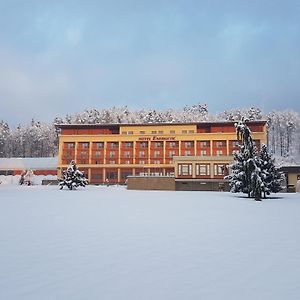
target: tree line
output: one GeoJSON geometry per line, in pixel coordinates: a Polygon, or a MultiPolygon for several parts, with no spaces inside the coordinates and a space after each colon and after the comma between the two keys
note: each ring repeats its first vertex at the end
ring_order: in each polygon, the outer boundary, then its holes
{"type": "Polygon", "coordinates": [[[260,109],[255,107],[229,110],[216,114],[210,114],[206,104],[196,104],[198,105],[186,106],[181,109],[170,109],[160,110],[148,109],[132,110],[127,107],[113,107],[105,109],[89,109],[79,113],[62,117],[56,117],[53,122],[49,123],[33,120],[28,124],[20,125],[15,128],[10,126],[5,120],[0,121],[0,157],[45,157],[57,155],[58,141],[58,136],[55,128],[55,124],[105,124],[114,123],[118,124],[127,123],[159,123],[211,121],[239,121],[243,116],[249,120],[266,120],[268,125],[267,144],[269,151],[276,157],[278,162],[300,163],[300,118],[298,113],[294,111],[274,111],[267,113],[263,113],[260,109]]]}
{"type": "Polygon", "coordinates": [[[15,128],[10,128],[7,122],[1,121],[0,124],[0,157],[52,157],[57,155],[58,147],[58,137],[55,128],[54,123],[48,124],[33,120],[28,124],[24,125],[20,125],[15,128]]]}

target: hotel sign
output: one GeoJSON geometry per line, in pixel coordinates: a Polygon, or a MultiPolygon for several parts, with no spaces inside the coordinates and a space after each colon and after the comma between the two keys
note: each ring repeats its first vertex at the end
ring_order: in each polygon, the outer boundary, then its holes
{"type": "Polygon", "coordinates": [[[138,140],[141,141],[174,141],[175,139],[175,137],[164,137],[158,136],[154,136],[152,137],[139,137],[138,140]]]}

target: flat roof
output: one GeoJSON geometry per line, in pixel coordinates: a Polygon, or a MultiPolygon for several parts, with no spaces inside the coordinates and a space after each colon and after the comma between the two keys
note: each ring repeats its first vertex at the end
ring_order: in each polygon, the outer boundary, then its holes
{"type": "Polygon", "coordinates": [[[287,165],[285,166],[281,166],[279,169],[284,172],[296,173],[300,173],[300,165],[287,165]]]}
{"type": "Polygon", "coordinates": [[[0,170],[24,170],[28,169],[37,170],[48,170],[57,169],[58,162],[58,158],[56,157],[39,157],[37,158],[0,158],[0,170]]]}
{"type": "MultiPolygon", "coordinates": [[[[111,127],[118,128],[122,126],[161,126],[182,125],[200,125],[206,127],[204,126],[219,125],[231,125],[236,123],[239,121],[202,121],[200,122],[177,122],[155,123],[114,123],[104,124],[100,123],[94,124],[55,124],[55,127],[63,129],[67,129],[67,128],[71,129],[78,128],[104,128],[111,127]]],[[[254,121],[248,121],[247,124],[260,124],[264,125],[268,121],[264,120],[256,120],[254,121]]]]}

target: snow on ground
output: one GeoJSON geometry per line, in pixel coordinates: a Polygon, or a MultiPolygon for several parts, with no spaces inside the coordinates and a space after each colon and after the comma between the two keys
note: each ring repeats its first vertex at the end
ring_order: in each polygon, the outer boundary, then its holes
{"type": "Polygon", "coordinates": [[[123,187],[90,186],[75,191],[59,190],[57,186],[22,186],[0,185],[0,299],[99,299],[103,300],[122,299],[155,300],[178,299],[299,299],[300,291],[300,199],[299,194],[282,194],[275,198],[259,202],[228,193],[202,192],[128,191],[123,187]]]}

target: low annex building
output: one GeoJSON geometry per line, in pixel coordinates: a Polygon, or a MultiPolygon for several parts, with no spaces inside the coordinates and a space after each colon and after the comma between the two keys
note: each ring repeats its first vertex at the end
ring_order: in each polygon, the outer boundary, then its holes
{"type": "Polygon", "coordinates": [[[25,170],[32,170],[35,175],[57,175],[57,171],[58,157],[39,157],[37,158],[0,158],[0,175],[19,175],[25,170]]]}
{"type": "Polygon", "coordinates": [[[285,174],[287,189],[288,192],[300,192],[300,165],[289,165],[291,166],[286,165],[288,166],[283,166],[279,169],[285,174]]]}
{"type": "MultiPolygon", "coordinates": [[[[232,151],[238,150],[234,122],[196,122],[192,123],[167,123],[145,124],[92,124],[59,124],[55,126],[59,129],[59,135],[58,176],[67,167],[71,160],[75,160],[79,168],[84,171],[90,183],[95,184],[103,183],[107,180],[111,183],[124,183],[129,176],[169,176],[177,179],[190,180],[223,179],[227,166],[232,160],[232,151]]],[[[259,148],[262,143],[266,143],[266,121],[253,121],[248,123],[255,143],[259,148]]]]}

